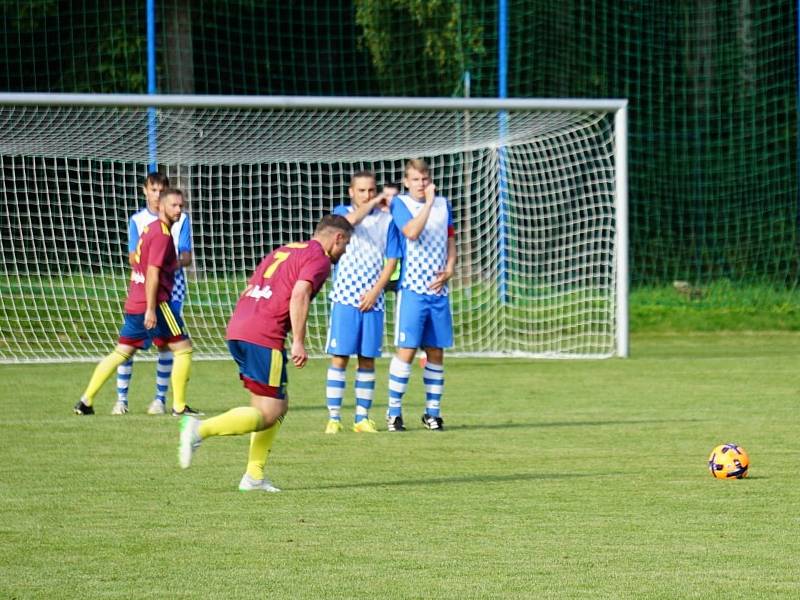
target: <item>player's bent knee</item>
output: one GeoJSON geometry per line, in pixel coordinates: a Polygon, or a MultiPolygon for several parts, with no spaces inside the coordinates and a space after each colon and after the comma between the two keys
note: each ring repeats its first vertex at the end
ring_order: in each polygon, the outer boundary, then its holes
{"type": "Polygon", "coordinates": [[[118,344],[115,349],[115,352],[121,355],[126,357],[126,360],[131,358],[136,352],[138,348],[123,344],[118,344]]]}
{"type": "Polygon", "coordinates": [[[279,419],[285,415],[288,409],[288,404],[287,400],[263,396],[258,396],[253,393],[251,403],[261,413],[263,421],[263,429],[267,429],[276,423],[279,419]]]}
{"type": "MultiPolygon", "coordinates": [[[[174,352],[185,351],[185,350],[192,351],[192,344],[190,339],[187,338],[182,340],[175,342],[168,343],[164,350],[170,350],[174,352]]],[[[161,350],[161,348],[158,349],[161,350]]]]}

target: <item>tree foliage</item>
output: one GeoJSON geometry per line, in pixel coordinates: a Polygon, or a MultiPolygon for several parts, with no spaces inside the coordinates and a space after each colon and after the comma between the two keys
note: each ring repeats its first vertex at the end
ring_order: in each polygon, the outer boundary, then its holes
{"type": "Polygon", "coordinates": [[[384,93],[414,95],[449,95],[461,93],[464,73],[469,69],[472,61],[485,53],[483,37],[484,25],[472,16],[467,3],[455,0],[354,0],[357,24],[362,28],[362,42],[368,50],[384,93]],[[414,89],[409,89],[409,78],[416,79],[414,89]]]}
{"type": "Polygon", "coordinates": [[[0,13],[5,27],[0,32],[0,88],[10,91],[122,93],[144,92],[146,88],[145,14],[144,2],[127,2],[103,3],[96,0],[73,1],[61,0],[0,0],[0,13]]]}

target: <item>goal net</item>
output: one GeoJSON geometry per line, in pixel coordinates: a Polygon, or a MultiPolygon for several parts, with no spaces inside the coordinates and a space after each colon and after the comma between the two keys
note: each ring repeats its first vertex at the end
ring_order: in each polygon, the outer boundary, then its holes
{"type": "MultiPolygon", "coordinates": [[[[451,200],[459,258],[450,291],[455,333],[453,353],[545,357],[604,357],[627,354],[627,217],[624,101],[487,100],[254,97],[105,96],[0,94],[0,163],[2,167],[0,214],[0,362],[93,360],[107,353],[117,338],[128,281],[127,219],[145,203],[140,189],[152,161],[186,192],[193,233],[194,257],[183,314],[199,358],[227,357],[223,332],[237,297],[258,261],[275,246],[310,237],[318,220],[340,203],[348,203],[347,188],[351,173],[365,168],[376,172],[378,184],[401,181],[406,159],[426,158],[437,190],[451,200]]],[[[312,305],[308,331],[309,353],[323,356],[329,305],[326,286],[312,305]]],[[[389,293],[385,351],[392,351],[393,297],[389,293]]]]}

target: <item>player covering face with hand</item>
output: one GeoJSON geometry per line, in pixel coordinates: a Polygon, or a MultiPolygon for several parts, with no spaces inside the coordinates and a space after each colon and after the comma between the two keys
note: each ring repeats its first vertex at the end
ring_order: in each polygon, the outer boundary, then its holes
{"type": "Polygon", "coordinates": [[[221,415],[202,421],[193,417],[185,417],[180,424],[179,463],[182,468],[189,468],[196,450],[204,440],[217,436],[251,434],[247,469],[239,484],[239,491],[279,491],[265,475],[264,471],[268,455],[288,409],[287,378],[286,366],[287,358],[298,368],[304,367],[308,358],[305,346],[306,326],[311,301],[320,290],[330,273],[331,267],[344,254],[352,232],[352,225],[342,216],[328,215],[320,221],[311,240],[280,246],[264,258],[256,269],[239,299],[229,321],[226,336],[230,353],[238,366],[241,380],[250,393],[250,405],[234,408],[221,415]],[[289,357],[285,349],[285,337],[290,330],[293,334],[289,357]]]}
{"type": "Polygon", "coordinates": [[[355,227],[347,252],[336,267],[331,295],[331,313],[326,352],[332,356],[326,379],[326,401],[329,417],[325,430],[326,434],[335,434],[342,430],[341,411],[346,384],[346,369],[351,355],[358,355],[358,368],[355,374],[355,393],[356,403],[353,431],[360,433],[377,433],[374,422],[368,417],[375,391],[375,358],[381,356],[384,318],[384,301],[383,290],[395,269],[401,250],[397,229],[393,226],[390,213],[383,209],[391,203],[391,196],[384,193],[376,194],[376,183],[374,173],[363,170],[352,175],[348,192],[351,204],[335,207],[334,214],[343,216],[355,227]]]}
{"type": "Polygon", "coordinates": [[[396,196],[391,205],[391,212],[395,225],[402,234],[403,251],[403,264],[398,287],[397,318],[395,337],[396,354],[390,363],[387,425],[388,431],[405,431],[402,413],[402,400],[407,388],[414,356],[418,348],[424,349],[427,357],[423,375],[426,398],[422,424],[431,431],[443,431],[440,403],[444,388],[444,349],[453,343],[452,317],[448,298],[448,282],[453,275],[456,259],[456,249],[451,207],[446,197],[437,195],[435,186],[431,180],[428,165],[423,160],[410,160],[406,165],[403,184],[409,193],[396,196]]]}

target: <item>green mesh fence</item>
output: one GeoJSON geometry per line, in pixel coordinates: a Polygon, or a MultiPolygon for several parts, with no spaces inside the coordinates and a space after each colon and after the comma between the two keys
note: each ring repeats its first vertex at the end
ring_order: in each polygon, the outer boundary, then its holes
{"type": "MultiPolygon", "coordinates": [[[[669,2],[620,0],[509,0],[508,96],[557,97],[624,97],[630,99],[629,150],[630,157],[631,273],[633,284],[657,284],[678,279],[701,283],[722,279],[794,285],[798,280],[797,73],[796,4],[782,0],[685,0],[669,2]]],[[[497,94],[497,7],[494,1],[338,0],[290,2],[156,0],[159,88],[160,93],[493,96],[497,94]]],[[[1,0],[0,9],[4,25],[0,33],[0,88],[7,91],[95,92],[143,92],[146,88],[145,1],[1,0]]]]}

